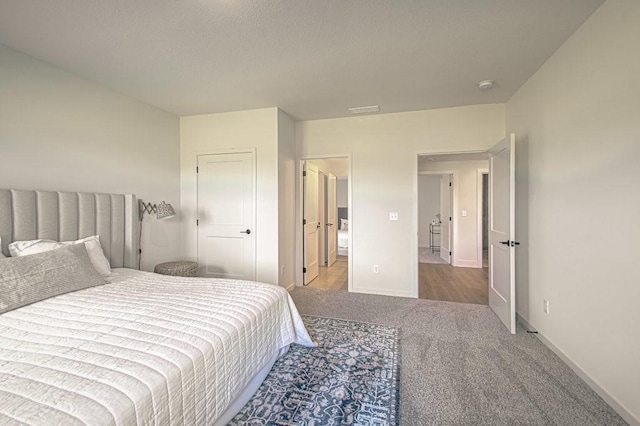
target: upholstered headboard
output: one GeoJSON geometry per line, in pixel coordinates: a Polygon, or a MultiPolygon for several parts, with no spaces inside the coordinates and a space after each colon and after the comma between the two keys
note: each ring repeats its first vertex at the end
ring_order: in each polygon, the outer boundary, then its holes
{"type": "Polygon", "coordinates": [[[108,194],[0,189],[0,235],[2,239],[2,252],[9,256],[7,245],[14,241],[40,239],[49,239],[57,241],[70,241],[98,234],[105,255],[109,260],[112,268],[124,267],[137,268],[138,241],[138,206],[135,195],[127,194],[108,194]]]}

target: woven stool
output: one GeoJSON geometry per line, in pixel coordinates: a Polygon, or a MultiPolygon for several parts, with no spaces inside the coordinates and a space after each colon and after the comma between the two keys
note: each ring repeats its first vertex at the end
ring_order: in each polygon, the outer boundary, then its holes
{"type": "Polygon", "coordinates": [[[168,262],[159,264],[155,266],[154,271],[156,273],[164,275],[187,277],[198,277],[198,266],[197,262],[187,261],[177,261],[175,262],[168,262]]]}

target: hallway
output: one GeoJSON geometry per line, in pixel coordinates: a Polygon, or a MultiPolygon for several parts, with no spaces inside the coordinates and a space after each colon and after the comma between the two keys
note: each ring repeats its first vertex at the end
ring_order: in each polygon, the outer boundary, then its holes
{"type": "Polygon", "coordinates": [[[310,288],[318,288],[328,290],[341,290],[348,291],[348,258],[345,256],[338,256],[336,262],[331,267],[321,266],[319,268],[319,275],[306,286],[310,288]]]}
{"type": "Polygon", "coordinates": [[[463,303],[467,303],[488,305],[488,267],[474,268],[454,267],[448,264],[439,264],[419,263],[419,298],[463,303]]]}

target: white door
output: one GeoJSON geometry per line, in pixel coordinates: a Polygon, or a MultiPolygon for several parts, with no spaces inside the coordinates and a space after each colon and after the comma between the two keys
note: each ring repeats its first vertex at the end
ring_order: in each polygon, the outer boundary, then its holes
{"type": "Polygon", "coordinates": [[[318,203],[318,168],[311,164],[305,161],[304,192],[304,234],[305,238],[304,247],[304,284],[307,284],[317,277],[319,270],[319,257],[318,252],[319,240],[318,242],[320,224],[319,220],[318,203]]]}
{"type": "Polygon", "coordinates": [[[329,174],[327,184],[327,219],[326,223],[327,235],[328,266],[330,266],[336,261],[337,255],[337,195],[336,176],[329,174]]]}
{"type": "Polygon", "coordinates": [[[451,242],[452,220],[452,210],[451,206],[452,202],[452,175],[442,175],[440,183],[440,197],[441,215],[440,256],[446,263],[451,263],[451,242]]]}
{"type": "Polygon", "coordinates": [[[515,240],[515,133],[490,150],[489,199],[489,305],[511,333],[516,333],[515,302],[515,248],[518,243],[515,240]]]}
{"type": "MultiPolygon", "coordinates": [[[[327,208],[326,200],[327,182],[327,176],[321,171],[319,171],[318,178],[318,209],[319,215],[318,220],[321,225],[326,222],[327,208]]],[[[325,231],[325,227],[321,226],[319,230],[319,265],[328,266],[327,247],[326,248],[327,241],[327,234],[325,231]]]]}
{"type": "Polygon", "coordinates": [[[201,276],[248,280],[255,280],[255,218],[254,165],[253,152],[205,155],[198,156],[198,209],[197,213],[198,223],[198,259],[201,276]]]}

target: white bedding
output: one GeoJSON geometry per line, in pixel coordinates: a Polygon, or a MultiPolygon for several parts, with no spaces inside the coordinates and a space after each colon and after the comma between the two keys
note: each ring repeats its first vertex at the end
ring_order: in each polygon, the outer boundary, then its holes
{"type": "Polygon", "coordinates": [[[338,230],[338,254],[340,255],[347,256],[348,254],[349,241],[348,236],[348,230],[338,230]]]}
{"type": "Polygon", "coordinates": [[[113,283],[62,295],[0,315],[0,424],[212,424],[252,378],[280,348],[292,343],[313,346],[292,300],[283,288],[273,285],[237,281],[171,277],[126,269],[114,269],[113,283]]]}

